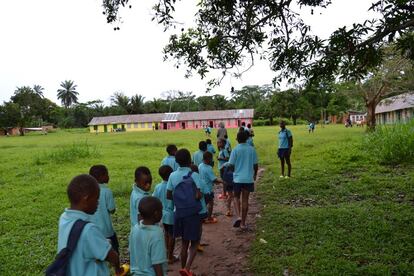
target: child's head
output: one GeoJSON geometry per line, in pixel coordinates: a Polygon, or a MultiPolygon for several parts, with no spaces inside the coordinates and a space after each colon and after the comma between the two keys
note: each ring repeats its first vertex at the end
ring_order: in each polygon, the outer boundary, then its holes
{"type": "Polygon", "coordinates": [[[190,167],[191,163],[191,156],[190,152],[186,149],[181,149],[177,151],[175,156],[176,160],[180,167],[190,167]]]}
{"type": "Polygon", "coordinates": [[[158,173],[159,171],[159,174],[164,181],[168,181],[170,175],[173,171],[173,170],[170,166],[166,165],[164,165],[160,167],[158,173]]]}
{"type": "Polygon", "coordinates": [[[199,144],[199,150],[203,151],[203,152],[207,150],[207,145],[206,141],[200,141],[199,144]]]}
{"type": "Polygon", "coordinates": [[[138,206],[139,213],[143,220],[150,223],[155,224],[159,222],[161,220],[162,216],[162,205],[161,201],[157,198],[152,196],[146,196],[141,199],[138,206]]]}
{"type": "Polygon", "coordinates": [[[200,173],[199,172],[197,165],[193,164],[190,166],[192,172],[200,173]]]}
{"type": "Polygon", "coordinates": [[[150,191],[152,182],[152,178],[150,170],[146,167],[144,166],[140,166],[142,167],[138,167],[135,171],[135,182],[138,187],[145,191],[150,191]]]}
{"type": "Polygon", "coordinates": [[[109,175],[106,166],[102,165],[95,165],[91,167],[89,171],[89,175],[93,176],[97,181],[99,183],[108,183],[109,181],[109,175]]]}
{"type": "Polygon", "coordinates": [[[244,122],[242,122],[241,126],[244,127],[246,126],[246,123],[244,122]]]}
{"type": "Polygon", "coordinates": [[[217,142],[217,146],[220,150],[221,149],[225,147],[225,140],[223,139],[218,139],[217,142]]]}
{"type": "Polygon", "coordinates": [[[242,131],[238,133],[237,136],[237,141],[240,143],[245,143],[247,141],[248,137],[248,133],[246,131],[242,131]]]}
{"type": "Polygon", "coordinates": [[[99,187],[97,180],[93,177],[87,174],[83,174],[77,176],[72,179],[67,188],[67,194],[71,205],[71,209],[79,210],[84,212],[88,214],[93,214],[96,212],[98,205],[98,201],[100,192],[99,187]]]}
{"type": "Polygon", "coordinates": [[[283,129],[286,127],[286,122],[282,120],[280,123],[280,128],[283,129]]]}
{"type": "Polygon", "coordinates": [[[206,143],[211,145],[212,143],[211,139],[206,139],[206,143]]]}
{"type": "Polygon", "coordinates": [[[203,160],[205,164],[210,165],[211,165],[213,160],[213,156],[211,152],[207,151],[205,152],[204,152],[203,156],[203,160]]]}
{"type": "Polygon", "coordinates": [[[251,129],[249,128],[251,128],[251,124],[249,124],[251,123],[247,124],[247,128],[251,129]]]}
{"type": "Polygon", "coordinates": [[[175,155],[177,151],[177,149],[176,145],[172,144],[171,144],[167,146],[166,150],[168,154],[168,155],[172,156],[176,156],[175,155]]]}

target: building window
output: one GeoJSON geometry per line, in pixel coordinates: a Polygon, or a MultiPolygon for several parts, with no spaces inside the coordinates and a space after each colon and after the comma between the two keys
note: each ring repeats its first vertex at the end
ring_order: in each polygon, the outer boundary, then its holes
{"type": "Polygon", "coordinates": [[[145,123],[141,123],[141,128],[145,128],[145,123]]]}
{"type": "Polygon", "coordinates": [[[147,123],[147,128],[152,128],[152,125],[154,124],[150,123],[147,123]]]}
{"type": "Polygon", "coordinates": [[[93,128],[96,132],[98,130],[98,126],[96,125],[94,125],[93,128]]]}
{"type": "Polygon", "coordinates": [[[113,124],[113,129],[117,129],[117,127],[118,129],[117,124],[113,124]]]}
{"type": "Polygon", "coordinates": [[[131,128],[131,123],[127,123],[127,127],[128,129],[131,128]]]}
{"type": "Polygon", "coordinates": [[[134,123],[134,128],[138,128],[138,123],[134,123]]]}
{"type": "Polygon", "coordinates": [[[189,127],[193,127],[193,121],[188,121],[188,125],[189,127]]]}

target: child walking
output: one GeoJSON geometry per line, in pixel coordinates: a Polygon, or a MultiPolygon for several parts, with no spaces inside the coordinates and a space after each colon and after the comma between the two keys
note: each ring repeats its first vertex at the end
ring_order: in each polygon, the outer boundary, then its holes
{"type": "Polygon", "coordinates": [[[179,166],[176,162],[175,159],[175,155],[177,151],[177,149],[176,145],[172,144],[171,144],[167,146],[166,150],[168,154],[168,156],[163,159],[161,163],[161,167],[163,165],[167,165],[171,167],[173,170],[173,171],[177,170],[179,166]]]}
{"type": "Polygon", "coordinates": [[[147,196],[140,201],[138,206],[140,215],[142,220],[137,224],[132,227],[130,241],[130,267],[133,275],[144,275],[167,276],[167,260],[165,244],[163,230],[158,226],[163,214],[163,209],[161,201],[155,197],[147,196]]]}
{"type": "Polygon", "coordinates": [[[207,147],[207,151],[211,152],[213,155],[217,152],[216,151],[213,145],[212,146],[212,142],[211,139],[206,139],[207,147]]]}
{"type": "MultiPolygon", "coordinates": [[[[93,223],[87,223],[83,229],[68,264],[66,275],[72,276],[85,275],[110,275],[109,269],[105,262],[106,260],[113,265],[117,276],[123,272],[120,266],[118,253],[112,247],[110,243],[104,236],[97,226],[93,223]]],[[[90,220],[90,215],[94,214],[98,207],[98,202],[100,191],[99,186],[95,178],[89,175],[85,174],[74,177],[69,184],[67,189],[67,193],[70,203],[70,208],[65,209],[59,220],[58,243],[58,253],[67,246],[70,233],[72,228],[77,221],[81,220],[87,222],[90,220]]]]}
{"type": "Polygon", "coordinates": [[[246,131],[242,131],[237,134],[237,139],[239,143],[232,152],[230,156],[229,163],[234,166],[233,181],[233,187],[235,203],[235,211],[237,218],[232,226],[239,227],[243,229],[247,229],[246,223],[246,219],[248,211],[249,198],[250,192],[254,192],[254,182],[257,176],[258,164],[257,156],[255,148],[247,144],[248,134],[246,131]],[[241,196],[241,202],[239,201],[241,196]]]}
{"type": "Polygon", "coordinates": [[[200,141],[199,144],[199,150],[194,153],[192,159],[192,163],[198,167],[203,161],[203,155],[206,150],[207,152],[207,143],[204,141],[200,141]]]}
{"type": "Polygon", "coordinates": [[[138,223],[139,219],[138,220],[139,212],[138,207],[140,200],[146,196],[149,196],[152,182],[152,178],[150,170],[146,167],[142,166],[135,169],[135,182],[133,186],[130,198],[130,215],[131,227],[138,223]]]}
{"type": "MultiPolygon", "coordinates": [[[[224,169],[223,166],[227,161],[228,163],[229,157],[230,155],[225,146],[226,141],[222,139],[218,139],[217,143],[218,151],[219,149],[218,162],[218,167],[220,174],[221,179],[223,179],[223,173],[224,169]]],[[[219,195],[219,199],[227,199],[226,184],[227,183],[223,182],[223,191],[221,195],[219,195]]]]}
{"type": "Polygon", "coordinates": [[[113,194],[107,185],[109,181],[109,177],[108,170],[105,165],[94,165],[89,169],[89,174],[97,180],[100,189],[100,193],[98,207],[94,215],[91,216],[91,220],[101,231],[105,237],[111,241],[112,246],[115,251],[119,254],[119,243],[115,231],[114,232],[111,216],[111,214],[114,214],[116,209],[113,194]]]}
{"type": "Polygon", "coordinates": [[[154,191],[153,196],[157,198],[161,201],[163,207],[162,212],[162,221],[164,228],[165,238],[167,250],[169,264],[173,264],[177,260],[173,254],[174,252],[175,241],[173,233],[174,219],[174,206],[172,200],[167,199],[167,184],[169,177],[173,171],[171,167],[167,165],[164,165],[159,168],[159,174],[163,180],[161,183],[156,186],[154,191]]]}
{"type": "Polygon", "coordinates": [[[176,160],[180,167],[177,171],[173,172],[170,176],[167,185],[167,198],[173,201],[175,207],[174,220],[174,237],[182,237],[181,260],[181,270],[179,271],[181,276],[192,276],[193,274],[191,267],[196,255],[200,239],[201,229],[201,222],[199,214],[201,210],[201,191],[200,193],[201,182],[198,173],[192,172],[190,167],[191,165],[191,153],[186,149],[179,149],[176,154],[176,160]]]}

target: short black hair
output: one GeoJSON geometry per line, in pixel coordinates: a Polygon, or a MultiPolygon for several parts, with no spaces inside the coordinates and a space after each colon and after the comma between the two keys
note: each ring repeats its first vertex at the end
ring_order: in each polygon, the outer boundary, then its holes
{"type": "Polygon", "coordinates": [[[192,172],[194,172],[198,173],[199,171],[197,165],[193,164],[190,166],[192,172]]]}
{"type": "Polygon", "coordinates": [[[170,166],[166,165],[164,165],[160,167],[158,171],[159,174],[164,181],[168,181],[170,175],[173,171],[173,170],[170,166]]]}
{"type": "Polygon", "coordinates": [[[199,149],[202,151],[206,151],[207,149],[207,143],[204,141],[200,141],[199,144],[199,149]]]}
{"type": "Polygon", "coordinates": [[[151,176],[151,173],[148,167],[143,166],[139,166],[141,167],[136,168],[135,173],[135,180],[139,180],[143,174],[144,175],[151,176]]]}
{"type": "Polygon", "coordinates": [[[246,130],[242,127],[240,127],[238,131],[239,132],[244,132],[246,130]]]}
{"type": "Polygon", "coordinates": [[[176,160],[176,161],[180,166],[181,167],[189,167],[191,164],[191,155],[189,151],[188,150],[184,148],[177,151],[175,156],[176,160]]]}
{"type": "Polygon", "coordinates": [[[108,174],[108,170],[105,165],[93,165],[90,169],[88,174],[92,176],[99,182],[102,177],[108,174]]]}
{"type": "Polygon", "coordinates": [[[246,125],[248,126],[246,127],[251,128],[251,124],[250,123],[246,125]]]}
{"type": "Polygon", "coordinates": [[[212,142],[211,139],[206,139],[206,143],[209,144],[213,143],[212,142]]]}
{"type": "Polygon", "coordinates": [[[244,122],[242,122],[241,125],[244,126],[247,124],[244,122]]]}
{"type": "Polygon", "coordinates": [[[166,148],[166,150],[169,155],[173,155],[173,153],[177,151],[177,146],[173,144],[169,144],[166,148]]]}
{"type": "Polygon", "coordinates": [[[67,193],[69,200],[71,204],[75,204],[79,203],[82,197],[92,195],[99,192],[99,187],[98,183],[96,179],[90,175],[86,174],[80,174],[82,175],[75,176],[70,182],[67,188],[67,193]]]}
{"type": "Polygon", "coordinates": [[[246,131],[242,131],[237,134],[237,139],[239,143],[245,143],[247,140],[249,136],[247,132],[246,131]]]}
{"type": "Polygon", "coordinates": [[[151,196],[144,196],[140,201],[138,206],[138,210],[140,215],[143,219],[149,219],[153,218],[156,211],[160,212],[161,214],[163,207],[161,202],[158,198],[151,196]]]}
{"type": "Polygon", "coordinates": [[[205,152],[204,152],[203,156],[203,160],[208,161],[208,160],[212,160],[213,158],[213,154],[211,152],[207,151],[205,152]]]}

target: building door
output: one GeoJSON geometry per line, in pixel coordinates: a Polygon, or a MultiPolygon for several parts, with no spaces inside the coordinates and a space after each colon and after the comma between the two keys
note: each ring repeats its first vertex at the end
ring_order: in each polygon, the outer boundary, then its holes
{"type": "Polygon", "coordinates": [[[158,123],[155,123],[155,130],[158,130],[159,127],[158,123]]]}
{"type": "Polygon", "coordinates": [[[125,131],[125,125],[123,124],[121,125],[122,131],[125,131]]]}
{"type": "Polygon", "coordinates": [[[241,125],[241,120],[237,120],[237,126],[240,127],[241,125]]]}
{"type": "Polygon", "coordinates": [[[163,123],[163,129],[166,130],[167,130],[167,123],[163,123]]]}
{"type": "Polygon", "coordinates": [[[185,122],[182,122],[181,124],[181,128],[184,129],[186,128],[185,122]]]}
{"type": "Polygon", "coordinates": [[[107,130],[107,125],[104,125],[104,131],[106,134],[107,130]]]}
{"type": "Polygon", "coordinates": [[[214,128],[214,121],[209,121],[209,126],[212,128],[214,128]]]}

